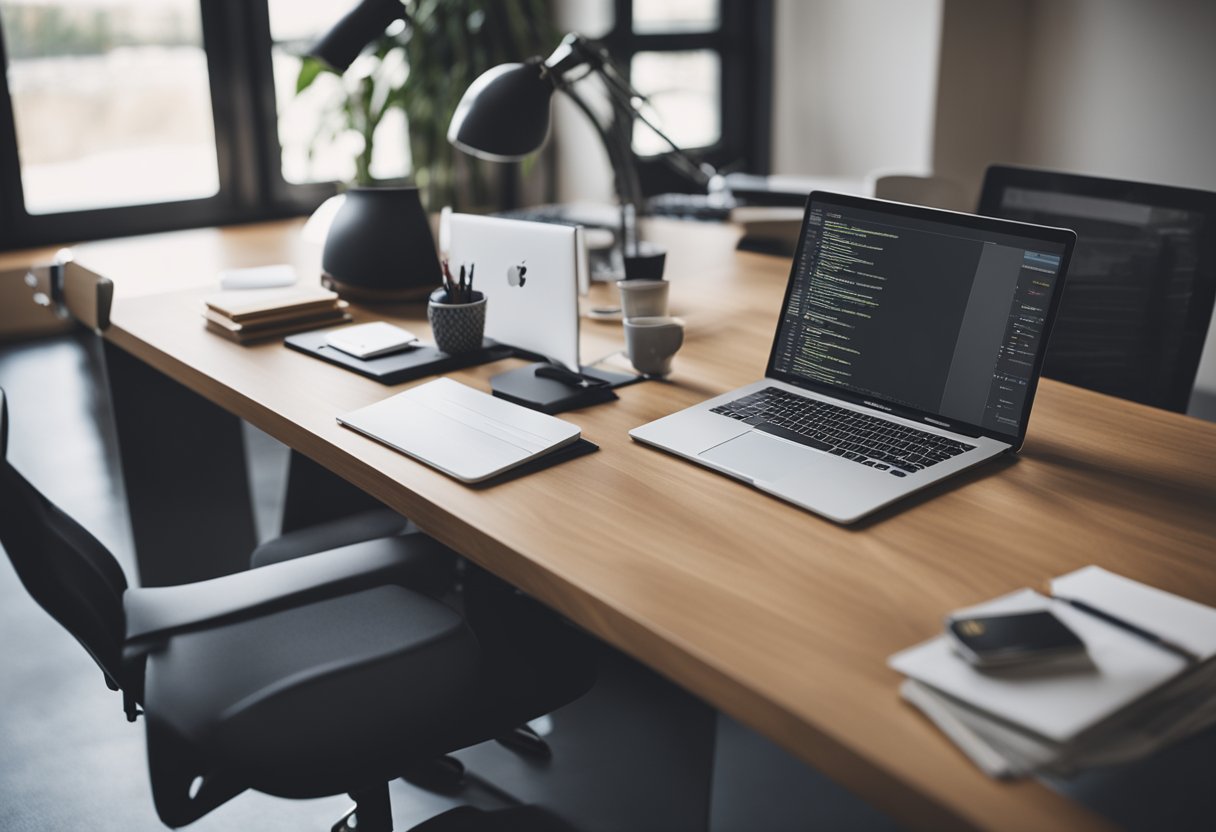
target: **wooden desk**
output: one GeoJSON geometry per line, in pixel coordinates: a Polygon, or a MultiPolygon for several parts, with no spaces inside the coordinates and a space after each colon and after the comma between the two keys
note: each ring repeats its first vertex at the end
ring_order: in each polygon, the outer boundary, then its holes
{"type": "MultiPolygon", "coordinates": [[[[1048,381],[1041,385],[1021,459],[995,462],[851,528],[841,528],[700,467],[630,442],[627,429],[762,376],[787,274],[789,261],[733,251],[737,232],[728,227],[672,223],[656,225],[653,236],[668,244],[672,308],[688,322],[687,339],[669,383],[643,383],[622,390],[620,402],[567,415],[602,451],[497,487],[475,491],[337,425],[333,417],[397,391],[273,344],[244,349],[205,332],[198,312],[219,268],[288,261],[316,275],[316,253],[294,243],[299,223],[281,223],[222,231],[208,230],[81,246],[76,260],[116,281],[116,302],[106,340],[324,465],[418,522],[428,532],[787,749],[909,825],[923,828],[1090,829],[1104,826],[1098,817],[1035,782],[999,783],[987,779],[897,695],[898,676],[885,666],[889,654],[937,633],[943,613],[1093,563],[1207,603],[1216,603],[1216,426],[1048,381]]],[[[585,359],[620,347],[620,325],[587,321],[584,326],[585,359]]],[[[457,379],[485,390],[488,377],[512,365],[502,363],[453,374],[457,379]]],[[[421,307],[392,309],[413,328],[425,328],[421,307]]],[[[380,310],[358,312],[359,319],[387,316],[380,310]]]]}

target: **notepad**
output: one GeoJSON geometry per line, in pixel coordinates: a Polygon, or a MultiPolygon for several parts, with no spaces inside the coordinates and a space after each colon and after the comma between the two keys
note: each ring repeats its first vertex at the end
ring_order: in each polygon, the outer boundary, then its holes
{"type": "Polygon", "coordinates": [[[1027,588],[965,611],[977,614],[1050,609],[1084,640],[1092,666],[1071,668],[1027,667],[996,672],[979,670],[954,654],[947,639],[941,636],[892,656],[888,664],[908,677],[900,693],[928,716],[983,769],[996,776],[1132,759],[1216,720],[1216,671],[1216,610],[1092,566],[1053,580],[1052,593],[1079,600],[1177,642],[1202,658],[1198,665],[1124,630],[1027,588]]]}
{"type": "Polygon", "coordinates": [[[466,483],[480,482],[577,441],[581,431],[576,425],[488,395],[447,378],[440,378],[339,417],[338,421],[345,426],[368,436],[466,483]]]}

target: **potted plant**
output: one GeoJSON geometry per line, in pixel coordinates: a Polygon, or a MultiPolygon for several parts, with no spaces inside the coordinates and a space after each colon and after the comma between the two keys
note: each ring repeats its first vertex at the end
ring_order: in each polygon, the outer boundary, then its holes
{"type": "MultiPolygon", "coordinates": [[[[314,143],[332,140],[341,133],[355,133],[361,140],[355,160],[354,186],[378,185],[371,166],[377,130],[390,110],[401,109],[406,119],[413,180],[428,211],[455,204],[483,206],[492,202],[490,180],[485,164],[454,151],[446,139],[447,126],[464,91],[483,71],[503,62],[521,60],[547,49],[556,39],[548,0],[407,0],[404,5],[408,23],[390,28],[369,46],[343,78],[347,94],[336,101],[334,110],[320,123],[314,143]]],[[[308,89],[321,75],[334,71],[317,58],[305,57],[296,82],[297,95],[308,89]]]]}

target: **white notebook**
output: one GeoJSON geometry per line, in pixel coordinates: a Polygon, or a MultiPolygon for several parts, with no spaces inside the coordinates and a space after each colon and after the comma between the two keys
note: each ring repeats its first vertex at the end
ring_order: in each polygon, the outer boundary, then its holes
{"type": "Polygon", "coordinates": [[[447,378],[440,378],[337,418],[341,424],[366,435],[464,482],[479,482],[578,440],[581,432],[576,425],[486,394],[447,378]]]}
{"type": "MultiPolygon", "coordinates": [[[[986,672],[976,669],[954,654],[947,639],[941,636],[892,656],[888,664],[904,675],[1053,742],[1066,743],[1189,669],[1184,659],[1156,645],[1080,611],[1027,588],[967,610],[974,613],[997,613],[1049,608],[1083,639],[1094,667],[1065,671],[1028,667],[1020,671],[986,672]]],[[[1053,593],[1082,601],[1187,647],[1206,661],[1216,654],[1216,610],[1109,572],[1093,565],[1053,580],[1053,593]]]]}

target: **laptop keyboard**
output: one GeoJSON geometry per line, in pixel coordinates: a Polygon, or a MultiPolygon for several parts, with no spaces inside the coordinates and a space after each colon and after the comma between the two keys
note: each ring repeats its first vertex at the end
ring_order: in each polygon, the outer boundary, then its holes
{"type": "Polygon", "coordinates": [[[777,388],[769,387],[711,409],[710,411],[751,424],[758,430],[792,440],[899,477],[924,469],[975,448],[974,446],[777,388]]]}

